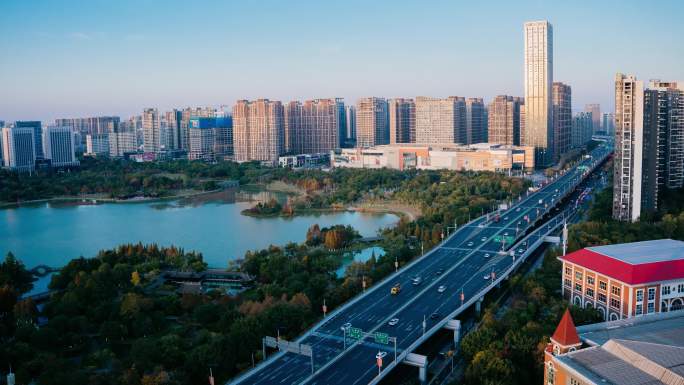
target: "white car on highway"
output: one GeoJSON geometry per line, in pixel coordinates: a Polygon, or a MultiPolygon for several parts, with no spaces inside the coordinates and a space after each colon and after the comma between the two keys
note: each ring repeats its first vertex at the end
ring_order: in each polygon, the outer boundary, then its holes
{"type": "Polygon", "coordinates": [[[437,290],[439,293],[443,293],[446,289],[446,286],[442,285],[443,286],[439,286],[437,290]]]}
{"type": "Polygon", "coordinates": [[[396,326],[398,324],[399,320],[398,318],[395,318],[391,319],[388,323],[389,326],[396,326]]]}
{"type": "Polygon", "coordinates": [[[489,274],[487,274],[483,276],[484,280],[489,280],[491,277],[491,275],[489,274]]]}

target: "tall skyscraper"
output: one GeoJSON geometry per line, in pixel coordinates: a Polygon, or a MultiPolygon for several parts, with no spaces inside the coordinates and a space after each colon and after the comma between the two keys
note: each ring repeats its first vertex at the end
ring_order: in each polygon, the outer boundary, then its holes
{"type": "Polygon", "coordinates": [[[486,142],[487,132],[487,123],[485,106],[482,98],[466,98],[465,102],[466,110],[466,139],[465,144],[481,143],[486,142]]]}
{"type": "Polygon", "coordinates": [[[615,143],[613,193],[613,219],[627,221],[635,221],[639,218],[641,211],[642,185],[642,166],[644,139],[644,104],[643,96],[644,92],[643,83],[637,80],[635,76],[629,75],[617,74],[615,80],[615,143]]]}
{"type": "Polygon", "coordinates": [[[585,104],[585,112],[590,112],[592,115],[592,134],[595,134],[602,130],[601,123],[601,119],[600,104],[585,104]]]}
{"type": "Polygon", "coordinates": [[[553,36],[552,25],[547,21],[534,21],[524,23],[524,60],[525,72],[524,76],[525,94],[525,135],[521,144],[535,147],[535,162],[542,167],[550,165],[553,160],[553,128],[551,95],[553,79],[553,36]]]}
{"type": "Polygon", "coordinates": [[[572,115],[571,90],[570,86],[561,82],[554,82],[552,87],[553,123],[553,138],[552,136],[554,162],[558,162],[563,155],[570,149],[571,143],[572,115]]]}
{"type": "Polygon", "coordinates": [[[35,167],[36,158],[35,153],[35,131],[33,126],[25,127],[15,127],[6,127],[2,128],[2,146],[4,166],[8,168],[20,171],[32,171],[35,167]]]}
{"type": "Polygon", "coordinates": [[[39,121],[16,121],[14,126],[18,128],[32,128],[34,135],[35,157],[37,159],[43,159],[44,157],[42,139],[43,136],[42,131],[42,123],[39,121]]]}
{"type": "Polygon", "coordinates": [[[466,125],[466,106],[464,97],[453,96],[444,99],[425,97],[416,97],[416,142],[424,144],[435,143],[433,144],[464,143],[467,141],[466,125]]]}
{"type": "Polygon", "coordinates": [[[255,101],[239,100],[233,108],[233,124],[235,161],[250,161],[254,160],[277,164],[279,155],[283,154],[284,145],[284,111],[282,103],[278,101],[271,101],[267,99],[260,99],[255,101]]]}
{"type": "Polygon", "coordinates": [[[356,141],[356,107],[352,105],[346,108],[346,117],[347,127],[346,133],[347,139],[344,146],[354,146],[356,141]]]}
{"type": "Polygon", "coordinates": [[[389,143],[389,124],[388,103],[384,98],[372,97],[358,99],[356,107],[356,147],[370,147],[389,143]]]}
{"type": "Polygon", "coordinates": [[[415,110],[415,101],[412,99],[399,98],[389,99],[389,126],[390,142],[391,144],[402,143],[415,143],[416,139],[416,134],[415,125],[416,121],[415,110]]]}
{"type": "Polygon", "coordinates": [[[74,136],[70,127],[62,127],[48,126],[44,133],[45,158],[51,160],[51,167],[58,167],[75,166],[79,164],[75,154],[74,136]]]}
{"type": "Polygon", "coordinates": [[[523,105],[522,98],[503,95],[499,95],[489,104],[488,111],[488,142],[493,143],[509,145],[520,145],[520,129],[521,115],[520,110],[523,105]]]}
{"type": "Polygon", "coordinates": [[[160,151],[162,147],[160,127],[160,120],[158,110],[155,108],[148,108],[143,111],[142,117],[143,143],[144,152],[152,152],[156,153],[160,151]]]}

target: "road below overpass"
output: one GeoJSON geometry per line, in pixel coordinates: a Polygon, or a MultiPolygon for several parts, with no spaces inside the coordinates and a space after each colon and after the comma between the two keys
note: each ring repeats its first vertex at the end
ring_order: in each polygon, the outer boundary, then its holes
{"type": "Polygon", "coordinates": [[[461,227],[437,247],[339,308],[299,338],[297,342],[311,346],[314,358],[289,352],[275,352],[271,358],[234,380],[235,384],[367,384],[379,381],[376,353],[384,351],[383,368],[393,367],[395,353],[402,358],[433,331],[488,291],[494,280],[510,269],[516,257],[524,255],[537,239],[519,242],[537,227],[539,221],[548,214],[554,219],[554,207],[564,198],[573,192],[575,188],[590,172],[607,158],[611,150],[603,143],[578,164],[537,191],[530,193],[496,215],[483,216],[461,227]],[[383,338],[373,339],[376,334],[396,337],[396,351],[393,343],[386,344],[383,338]],[[363,332],[363,338],[355,339],[349,335],[350,327],[363,332]],[[389,290],[398,282],[402,290],[394,296],[389,290]],[[391,319],[396,319],[396,324],[388,324],[391,319]],[[420,276],[420,284],[413,280],[420,276]]]}

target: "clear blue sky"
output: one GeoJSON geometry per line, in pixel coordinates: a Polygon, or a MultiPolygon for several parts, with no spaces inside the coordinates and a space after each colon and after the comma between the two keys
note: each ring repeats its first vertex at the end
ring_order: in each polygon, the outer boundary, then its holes
{"type": "Polygon", "coordinates": [[[603,110],[613,109],[613,76],[617,71],[635,74],[644,81],[653,78],[684,80],[684,46],[679,35],[684,14],[684,2],[676,0],[642,1],[457,1],[343,0],[175,1],[83,0],[79,1],[1,0],[0,5],[0,120],[47,119],[101,115],[121,115],[123,119],[149,106],[162,109],[187,106],[232,104],[236,99],[264,97],[281,100],[343,96],[348,104],[363,96],[479,96],[489,100],[497,94],[523,95],[523,21],[547,18],[554,26],[555,80],[571,84],[574,110],[581,110],[585,103],[600,102],[603,110]]]}

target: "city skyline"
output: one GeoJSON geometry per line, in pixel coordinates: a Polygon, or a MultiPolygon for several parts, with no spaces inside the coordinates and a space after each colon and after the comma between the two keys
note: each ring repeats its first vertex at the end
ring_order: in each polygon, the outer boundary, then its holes
{"type": "Polygon", "coordinates": [[[486,104],[499,94],[523,95],[522,22],[544,18],[554,26],[554,79],[572,85],[574,112],[586,104],[600,103],[603,111],[613,111],[612,82],[615,72],[631,72],[642,78],[684,79],[680,63],[684,56],[668,30],[684,6],[675,2],[661,4],[658,21],[645,19],[638,33],[623,23],[624,19],[640,19],[648,7],[634,2],[555,4],[542,2],[502,3],[493,14],[484,5],[461,5],[445,3],[419,4],[402,3],[402,7],[389,7],[387,3],[375,4],[360,9],[351,2],[328,4],[240,4],[200,6],[175,2],[159,8],[155,2],[141,4],[69,3],[28,6],[19,2],[9,2],[0,7],[0,30],[4,36],[0,48],[13,54],[4,56],[0,76],[5,91],[0,98],[0,119],[11,121],[109,115],[129,117],[151,106],[163,111],[190,105],[231,105],[240,99],[302,100],[343,97],[349,106],[364,96],[401,97],[459,95],[484,98],[486,104]],[[368,39],[371,30],[381,32],[376,40],[368,39]],[[401,31],[402,39],[391,39],[392,33],[401,31]],[[282,35],[288,35],[288,44],[278,43],[282,35]],[[57,26],[47,21],[59,17],[61,22],[57,26]],[[589,54],[593,60],[591,68],[586,68],[589,54]],[[333,29],[335,33],[310,34],[333,29]],[[191,26],[201,22],[201,32],[191,26]],[[296,16],[301,23],[288,22],[296,16]],[[18,28],[29,23],[33,28],[18,28]],[[408,25],[417,26],[406,33],[408,25]],[[620,48],[629,43],[631,50],[620,48]],[[629,52],[641,52],[638,58],[629,52]],[[276,54],[276,64],[269,58],[276,54]]]}

